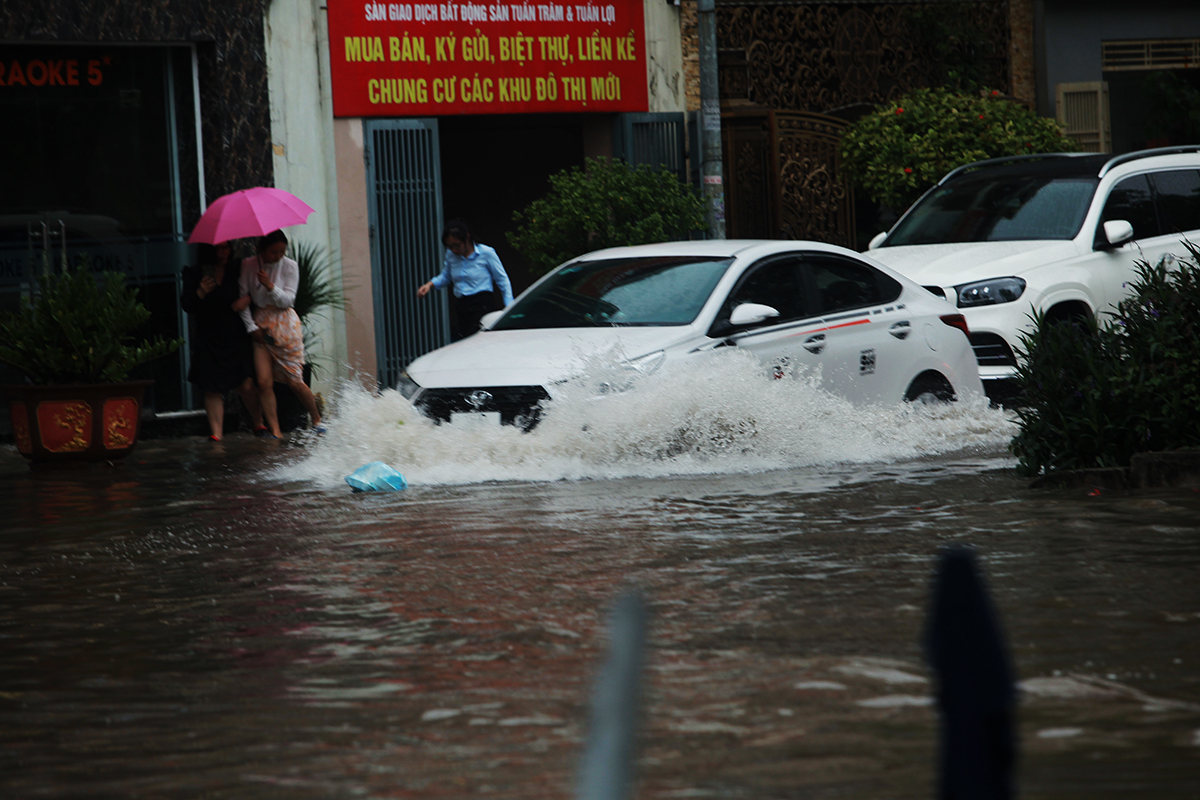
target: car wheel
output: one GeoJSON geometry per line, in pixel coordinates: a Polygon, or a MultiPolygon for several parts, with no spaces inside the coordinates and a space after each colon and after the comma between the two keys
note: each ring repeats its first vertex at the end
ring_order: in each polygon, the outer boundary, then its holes
{"type": "Polygon", "coordinates": [[[905,401],[924,405],[954,402],[957,398],[953,387],[947,379],[939,373],[932,371],[927,371],[917,376],[910,385],[905,395],[905,401]]]}
{"type": "Polygon", "coordinates": [[[1043,324],[1047,326],[1058,325],[1072,325],[1094,333],[1097,329],[1096,318],[1088,306],[1079,302],[1067,302],[1052,307],[1045,314],[1043,324]]]}

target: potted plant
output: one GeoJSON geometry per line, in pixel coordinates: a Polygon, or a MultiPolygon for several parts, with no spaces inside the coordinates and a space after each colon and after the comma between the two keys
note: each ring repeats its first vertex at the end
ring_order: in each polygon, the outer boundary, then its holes
{"type": "Polygon", "coordinates": [[[105,272],[97,280],[84,264],[72,272],[43,275],[32,298],[23,298],[19,309],[0,316],[0,361],[24,373],[26,384],[3,386],[9,400],[13,431],[19,451],[36,466],[45,464],[120,460],[136,445],[143,394],[151,380],[127,381],[128,372],[137,365],[176,351],[181,341],[140,337],[136,333],[151,315],[119,272],[105,272]]]}

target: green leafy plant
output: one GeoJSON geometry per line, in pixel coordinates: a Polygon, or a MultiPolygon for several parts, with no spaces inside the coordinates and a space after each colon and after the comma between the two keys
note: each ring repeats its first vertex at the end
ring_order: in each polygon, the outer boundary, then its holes
{"type": "Polygon", "coordinates": [[[330,309],[345,310],[347,303],[344,293],[333,278],[333,261],[322,246],[304,242],[294,242],[291,247],[291,257],[297,262],[299,277],[294,307],[302,323],[305,352],[315,374],[320,368],[313,354],[319,342],[319,338],[314,329],[315,319],[326,314],[330,309]]]}
{"type": "Polygon", "coordinates": [[[137,298],[137,290],[126,285],[123,275],[117,272],[104,272],[96,279],[84,264],[62,275],[50,274],[40,278],[33,299],[23,298],[19,308],[0,317],[0,361],[21,371],[32,384],[104,383],[124,381],[133,367],[176,351],[182,340],[140,337],[135,334],[152,314],[137,298]]]}
{"type": "Polygon", "coordinates": [[[844,169],[870,198],[901,212],[950,170],[969,163],[995,157],[1053,152],[1073,152],[1080,148],[1054,121],[1039,117],[1021,104],[1002,98],[996,91],[973,95],[958,94],[944,89],[920,89],[894,103],[877,107],[848,128],[843,135],[841,149],[844,169]]]}
{"type": "Polygon", "coordinates": [[[542,274],[576,256],[602,248],[650,243],[682,238],[703,225],[704,204],[689,187],[679,182],[675,174],[665,169],[652,169],[645,165],[632,167],[620,160],[587,159],[585,167],[570,168],[550,176],[550,192],[513,215],[516,230],[508,233],[508,241],[531,260],[535,274],[542,274]]]}
{"type": "Polygon", "coordinates": [[[987,27],[974,18],[976,4],[960,3],[940,3],[931,5],[904,6],[904,15],[915,53],[924,64],[932,81],[945,88],[964,93],[977,91],[985,85],[988,68],[988,57],[998,55],[997,50],[1004,46],[989,35],[987,27]]]}
{"type": "Polygon", "coordinates": [[[1185,241],[1190,257],[1173,264],[1140,262],[1132,293],[1105,323],[1054,321],[1035,314],[1033,332],[1023,337],[1017,379],[1023,400],[1017,411],[1021,430],[1010,445],[1022,474],[1035,475],[1056,470],[1128,465],[1135,453],[1200,446],[1200,320],[1200,250],[1185,241]]]}
{"type": "Polygon", "coordinates": [[[1179,143],[1186,143],[1200,139],[1200,90],[1185,81],[1172,71],[1153,71],[1144,78],[1142,90],[1149,112],[1143,122],[1144,131],[1147,136],[1165,139],[1179,143]]]}

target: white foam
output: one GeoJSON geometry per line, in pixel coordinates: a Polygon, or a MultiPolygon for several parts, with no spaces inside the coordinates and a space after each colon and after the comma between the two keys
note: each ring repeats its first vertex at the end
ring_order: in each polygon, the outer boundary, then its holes
{"type": "Polygon", "coordinates": [[[805,466],[898,461],[930,455],[1002,449],[1016,430],[1005,411],[989,408],[985,398],[970,398],[951,405],[858,407],[822,391],[812,379],[773,380],[759,362],[747,354],[731,351],[642,379],[622,393],[598,394],[598,386],[628,381],[628,370],[615,377],[612,365],[592,365],[588,374],[556,390],[556,399],[548,403],[542,422],[529,434],[512,427],[438,425],[421,415],[394,389],[374,395],[349,382],[342,387],[326,420],[328,434],[309,443],[305,456],[278,469],[275,477],[313,482],[324,487],[344,486],[344,477],[368,461],[380,460],[402,472],[412,486],[466,484],[490,481],[541,481],[756,472],[805,466]]]}
{"type": "Polygon", "coordinates": [[[432,721],[438,721],[459,716],[462,712],[457,709],[432,709],[424,712],[421,717],[421,721],[427,722],[432,721]]]}
{"type": "Polygon", "coordinates": [[[1038,738],[1050,739],[1063,738],[1072,738],[1080,735],[1084,732],[1082,728],[1074,727],[1065,727],[1061,728],[1048,728],[1039,730],[1037,733],[1038,738]]]}
{"type": "Polygon", "coordinates": [[[933,705],[932,697],[896,694],[861,700],[856,703],[859,707],[874,708],[924,707],[933,705]]]}
{"type": "Polygon", "coordinates": [[[898,670],[886,667],[867,665],[857,663],[836,667],[835,670],[844,674],[869,678],[882,681],[889,684],[912,683],[927,683],[926,678],[898,670]]]}

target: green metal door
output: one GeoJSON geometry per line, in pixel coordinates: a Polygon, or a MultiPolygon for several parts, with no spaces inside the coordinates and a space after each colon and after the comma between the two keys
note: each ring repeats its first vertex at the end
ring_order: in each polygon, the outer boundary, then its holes
{"type": "Polygon", "coordinates": [[[392,388],[406,365],[419,356],[450,342],[447,293],[437,291],[418,299],[416,289],[440,271],[443,250],[440,240],[442,224],[442,198],[437,119],[393,119],[365,121],[365,150],[372,267],[372,284],[379,385],[392,388]]]}

